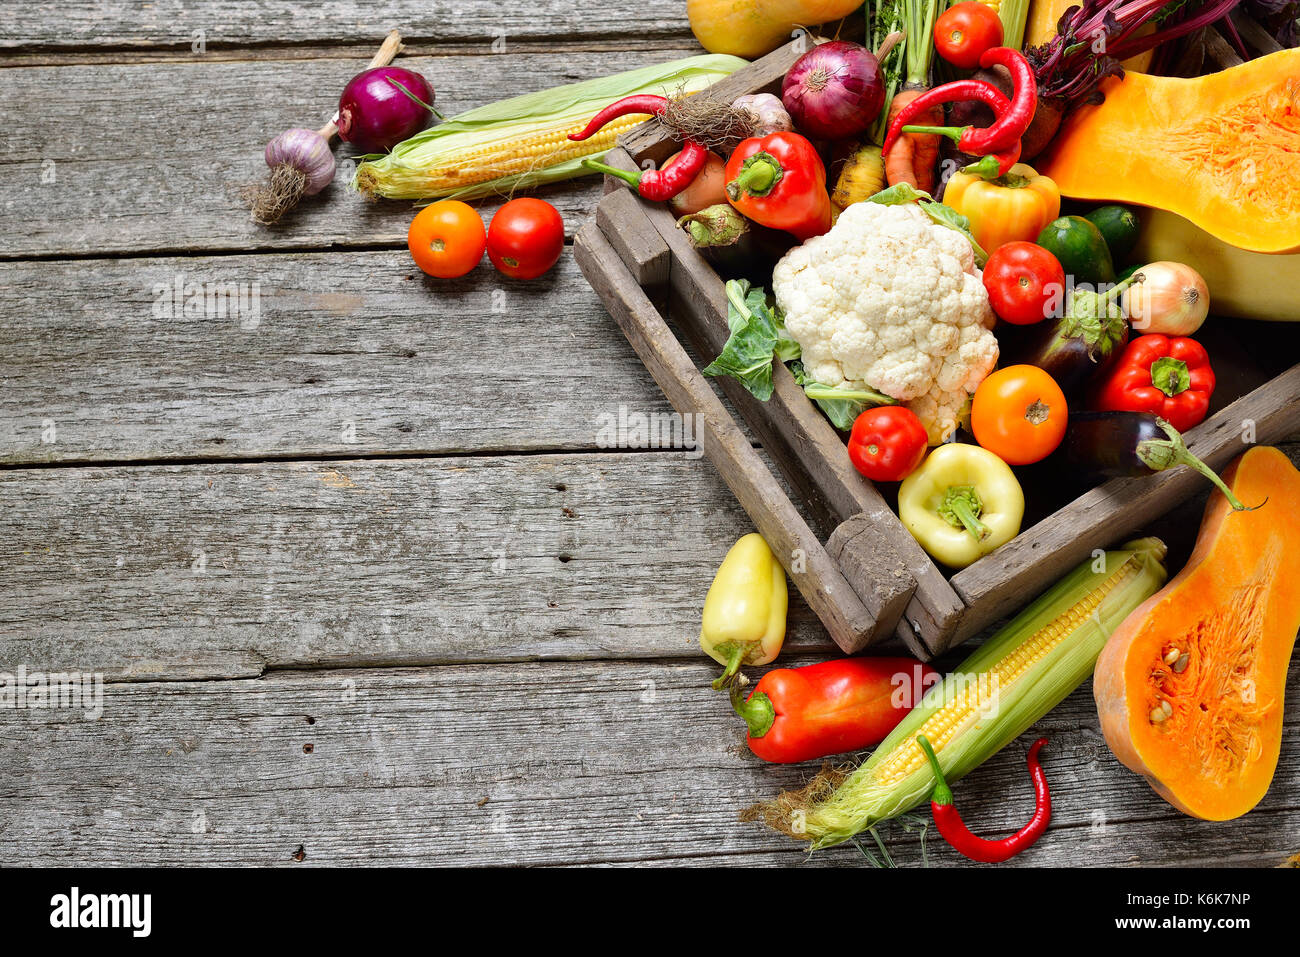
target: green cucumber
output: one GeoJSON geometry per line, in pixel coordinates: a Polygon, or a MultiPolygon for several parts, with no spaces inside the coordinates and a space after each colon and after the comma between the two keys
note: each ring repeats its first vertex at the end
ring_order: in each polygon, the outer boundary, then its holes
{"type": "Polygon", "coordinates": [[[1100,207],[1086,214],[1084,218],[1093,223],[1101,233],[1109,249],[1113,264],[1118,264],[1127,261],[1138,239],[1140,226],[1137,216],[1131,208],[1113,204],[1100,207]]]}
{"type": "Polygon", "coordinates": [[[1050,223],[1039,235],[1036,241],[1038,245],[1052,252],[1060,262],[1068,278],[1072,277],[1075,284],[1084,283],[1095,286],[1100,283],[1113,283],[1115,279],[1113,261],[1104,237],[1096,225],[1081,216],[1063,216],[1050,223]]]}

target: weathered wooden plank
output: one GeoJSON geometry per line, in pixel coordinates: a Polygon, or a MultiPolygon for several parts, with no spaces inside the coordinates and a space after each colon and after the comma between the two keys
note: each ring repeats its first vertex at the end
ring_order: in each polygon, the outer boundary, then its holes
{"type": "Polygon", "coordinates": [[[0,287],[0,461],[14,463],[388,453],[598,448],[603,424],[622,413],[664,414],[671,410],[567,254],[548,277],[528,283],[506,280],[485,262],[467,278],[451,283],[424,277],[403,251],[8,264],[0,287]],[[187,283],[206,287],[186,318],[187,283]],[[234,294],[205,296],[208,284],[234,284],[234,294]]]}
{"type": "Polygon", "coordinates": [[[892,633],[894,621],[878,614],[889,609],[893,594],[855,591],[770,471],[708,385],[624,263],[593,222],[581,229],[575,241],[575,255],[579,264],[678,413],[683,417],[701,450],[708,455],[836,643],[846,652],[854,652],[892,633]]]}
{"type": "Polygon", "coordinates": [[[638,201],[629,189],[621,188],[621,184],[601,198],[596,210],[596,222],[605,239],[617,254],[637,285],[649,291],[668,282],[671,254],[666,244],[641,213],[638,201]]]}
{"type": "MultiPolygon", "coordinates": [[[[814,766],[765,766],[748,752],[724,698],[708,689],[709,663],[554,663],[274,674],[256,681],[105,685],[102,717],[94,721],[68,710],[0,710],[0,864],[27,864],[35,846],[46,864],[246,864],[279,865],[397,864],[557,864],[702,860],[734,864],[803,862],[802,846],[735,818],[747,804],[803,782],[814,766]]],[[[1031,797],[1023,765],[1024,747],[1034,733],[1050,737],[1043,761],[1055,797],[1052,828],[1012,865],[1224,863],[1272,865],[1295,851],[1300,825],[1300,725],[1293,716],[1284,726],[1282,757],[1272,790],[1256,810],[1236,821],[1212,824],[1178,815],[1108,753],[1098,731],[1090,691],[1085,685],[1029,733],[958,785],[963,812],[984,831],[1003,834],[1023,823],[1031,797]]],[[[884,835],[900,865],[919,864],[917,843],[891,826],[884,835]]],[[[862,864],[851,846],[817,853],[813,865],[862,864]]],[[[965,863],[931,833],[928,848],[932,863],[946,867],[965,863]]],[[[1293,667],[1289,691],[1300,692],[1300,669],[1293,667]]]]}
{"type": "Polygon", "coordinates": [[[347,42],[370,36],[379,38],[396,26],[411,43],[472,42],[489,51],[509,52],[515,42],[558,38],[567,41],[626,34],[633,22],[638,38],[690,38],[684,6],[614,0],[598,7],[576,6],[566,0],[542,0],[525,8],[508,8],[482,0],[390,0],[379,6],[362,0],[332,0],[328,3],[279,0],[158,0],[144,4],[127,0],[75,0],[59,4],[55,17],[48,7],[34,5],[10,7],[0,49],[54,48],[163,49],[197,50],[200,41],[207,50],[252,45],[347,42]]]}
{"type": "MultiPolygon", "coordinates": [[[[7,599],[0,610],[0,664],[26,662],[29,670],[96,670],[130,679],[255,675],[270,667],[577,658],[696,657],[700,609],[714,572],[730,544],[753,526],[708,462],[684,452],[644,452],[579,455],[18,470],[0,471],[0,560],[7,599]]],[[[792,594],[790,647],[833,648],[813,615],[792,594]]]]}
{"type": "MultiPolygon", "coordinates": [[[[0,96],[7,102],[39,102],[42,108],[11,111],[0,130],[0,204],[11,227],[0,234],[0,257],[99,255],[121,252],[234,251],[404,243],[414,204],[406,201],[367,202],[350,190],[352,147],[335,147],[340,169],[335,182],[317,197],[309,198],[277,227],[269,229],[252,224],[238,194],[241,185],[264,177],[263,147],[268,139],[289,126],[320,127],[332,114],[345,81],[366,64],[369,53],[357,60],[221,62],[139,65],[102,65],[0,70],[0,96]],[[90,102],[113,122],[86,122],[85,104],[90,102]]],[[[400,64],[422,72],[438,90],[438,107],[448,115],[502,98],[689,55],[699,50],[630,50],[619,52],[517,53],[501,56],[402,56],[400,64]]],[[[571,229],[590,213],[601,190],[599,178],[591,177],[538,192],[562,211],[571,229]]],[[[474,204],[489,217],[499,203],[481,199],[474,204]]]]}
{"type": "MultiPolygon", "coordinates": [[[[953,645],[1026,603],[1027,596],[1036,595],[1098,548],[1109,548],[1181,502],[1204,491],[1205,479],[1190,468],[1175,468],[1155,476],[1113,480],[1087,492],[981,560],[952,576],[951,585],[970,607],[953,637],[953,645]]],[[[1266,384],[1240,398],[1186,434],[1189,451],[1219,471],[1246,448],[1246,439],[1263,444],[1277,444],[1300,430],[1300,363],[1266,384]]]]}

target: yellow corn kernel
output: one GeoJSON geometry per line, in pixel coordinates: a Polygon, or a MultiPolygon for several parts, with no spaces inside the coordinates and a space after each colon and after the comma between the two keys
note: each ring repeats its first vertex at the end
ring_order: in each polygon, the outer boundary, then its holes
{"type": "Polygon", "coordinates": [[[568,126],[562,130],[542,131],[520,139],[475,148],[461,154],[450,154],[438,164],[426,169],[428,196],[446,195],[493,179],[527,173],[539,168],[577,158],[601,155],[613,147],[618,136],[645,121],[648,115],[632,114],[613,121],[585,141],[568,140],[569,133],[576,133],[585,127],[585,123],[568,126]]]}

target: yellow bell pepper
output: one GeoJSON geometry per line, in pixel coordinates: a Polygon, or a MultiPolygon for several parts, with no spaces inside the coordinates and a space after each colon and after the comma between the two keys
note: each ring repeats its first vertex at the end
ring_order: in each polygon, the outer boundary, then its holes
{"type": "Polygon", "coordinates": [[[940,562],[952,568],[963,568],[1015,537],[1019,532],[1025,506],[1023,491],[1010,467],[995,454],[979,446],[953,443],[936,447],[918,469],[904,479],[898,490],[898,509],[900,520],[927,553],[940,562]]]}
{"type": "Polygon", "coordinates": [[[717,572],[705,599],[700,637],[701,649],[727,668],[713,686],[719,689],[730,681],[741,664],[761,665],[772,662],[780,652],[785,634],[788,603],[787,583],[784,571],[764,539],[758,533],[751,533],[738,540],[728,552],[717,572]]]}
{"type": "Polygon", "coordinates": [[[991,254],[997,247],[1013,241],[1034,241],[1042,230],[1060,215],[1060,193],[1054,181],[1024,164],[1015,164],[1004,176],[991,180],[986,180],[975,174],[956,172],[949,178],[943,197],[944,203],[969,219],[971,233],[986,252],[991,254]]]}

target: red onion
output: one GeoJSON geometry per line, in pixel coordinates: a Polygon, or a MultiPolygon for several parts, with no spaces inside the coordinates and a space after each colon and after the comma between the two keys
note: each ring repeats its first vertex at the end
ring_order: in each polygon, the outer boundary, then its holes
{"type": "Polygon", "coordinates": [[[884,104],[885,90],[878,61],[865,47],[846,41],[831,41],[816,46],[797,61],[786,75],[782,90],[782,101],[799,131],[815,139],[840,140],[851,138],[865,132],[878,116],[884,104]]]}
{"type": "Polygon", "coordinates": [[[387,66],[365,70],[349,81],[341,96],[336,124],[341,139],[368,153],[385,152],[427,126],[433,111],[434,90],[420,74],[400,67],[387,66]]]}

